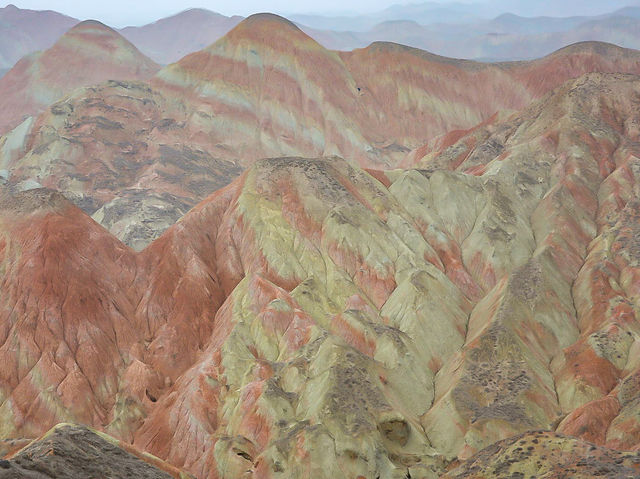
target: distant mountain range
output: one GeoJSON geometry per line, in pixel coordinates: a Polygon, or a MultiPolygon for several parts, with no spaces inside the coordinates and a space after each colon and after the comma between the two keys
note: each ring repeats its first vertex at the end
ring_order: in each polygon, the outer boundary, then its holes
{"type": "MultiPolygon", "coordinates": [[[[394,42],[426,50],[443,56],[488,61],[524,60],[543,56],[570,44],[582,41],[603,41],[629,48],[640,48],[640,2],[634,0],[608,1],[605,7],[598,1],[580,2],[580,9],[571,2],[556,6],[548,2],[506,2],[498,0],[481,4],[451,3],[447,5],[433,2],[393,6],[372,15],[331,17],[313,15],[293,15],[289,18],[309,35],[328,49],[351,50],[364,47],[376,41],[394,42]],[[550,17],[541,15],[550,10],[562,14],[578,11],[583,12],[583,16],[550,17]]],[[[229,17],[203,9],[190,9],[144,26],[123,28],[118,31],[148,57],[160,64],[172,63],[215,42],[239,23],[244,18],[239,16],[229,17]]],[[[50,48],[60,36],[80,21],[52,11],[24,10],[11,5],[0,9],[0,77],[26,54],[50,48]]]]}

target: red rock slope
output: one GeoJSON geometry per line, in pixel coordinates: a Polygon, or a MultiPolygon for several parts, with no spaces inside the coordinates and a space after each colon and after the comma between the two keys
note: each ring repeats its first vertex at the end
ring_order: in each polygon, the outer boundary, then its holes
{"type": "Polygon", "coordinates": [[[77,87],[99,83],[110,79],[133,80],[141,80],[150,78],[159,68],[155,63],[144,56],[130,43],[113,30],[98,22],[86,21],[75,26],[64,35],[48,50],[25,57],[0,79],[0,132],[4,133],[15,127],[28,117],[36,114],[77,87]]]}
{"type": "Polygon", "coordinates": [[[316,156],[336,154],[370,167],[387,167],[394,164],[407,152],[428,139],[455,129],[472,127],[499,111],[520,109],[567,80],[589,72],[617,72],[640,73],[640,57],[637,52],[605,44],[589,43],[574,45],[542,59],[530,62],[489,64],[444,58],[397,44],[379,43],[351,52],[335,52],[325,49],[287,20],[270,14],[259,14],[248,18],[209,48],[193,54],[162,70],[152,81],[153,86],[169,97],[179,95],[195,113],[187,122],[189,129],[211,139],[214,155],[249,164],[259,158],[286,155],[316,156]]]}

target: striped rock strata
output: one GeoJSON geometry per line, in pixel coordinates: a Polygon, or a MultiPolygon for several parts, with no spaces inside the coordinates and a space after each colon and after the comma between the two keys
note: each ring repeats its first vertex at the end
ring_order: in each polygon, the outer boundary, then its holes
{"type": "MultiPolygon", "coordinates": [[[[37,189],[3,197],[0,214],[2,227],[0,345],[0,422],[4,438],[35,437],[60,421],[82,422],[99,428],[201,478],[439,477],[451,461],[464,460],[496,442],[537,428],[577,436],[601,446],[627,450],[638,449],[640,325],[638,321],[637,258],[640,82],[637,76],[592,74],[567,83],[515,115],[480,126],[454,144],[427,154],[416,169],[383,172],[361,169],[337,157],[321,159],[283,158],[260,160],[228,186],[209,196],[140,253],[135,253],[57,193],[37,189]]],[[[634,468],[634,457],[606,451],[600,459],[634,468]]],[[[548,437],[558,450],[573,443],[548,437]]]]}
{"type": "MultiPolygon", "coordinates": [[[[214,44],[163,69],[147,84],[118,81],[80,89],[0,139],[0,163],[10,183],[24,189],[39,185],[59,190],[129,245],[140,250],[215,188],[222,187],[259,158],[288,155],[310,157],[338,155],[360,165],[380,169],[404,164],[408,152],[435,136],[454,130],[453,137],[481,122],[495,120],[495,113],[520,109],[568,79],[593,71],[640,73],[639,53],[604,44],[590,43],[575,45],[533,62],[489,64],[449,59],[395,44],[377,43],[355,52],[333,52],[322,47],[288,21],[272,14],[252,15],[214,44]]],[[[125,75],[110,70],[109,77],[122,79],[125,75]]]]}

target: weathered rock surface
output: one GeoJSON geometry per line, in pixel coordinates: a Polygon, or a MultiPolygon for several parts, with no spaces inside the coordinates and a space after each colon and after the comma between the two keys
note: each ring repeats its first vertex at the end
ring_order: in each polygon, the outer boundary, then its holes
{"type": "Polygon", "coordinates": [[[134,477],[144,479],[189,479],[188,475],[150,455],[138,453],[130,447],[102,433],[98,433],[84,426],[62,424],[57,426],[40,438],[6,459],[0,461],[0,479],[76,479],[82,477],[97,477],[107,479],[122,479],[134,477]]]}
{"type": "Polygon", "coordinates": [[[144,84],[136,82],[109,81],[101,85],[80,89],[63,101],[55,103],[36,120],[32,134],[7,136],[6,145],[17,144],[12,150],[5,146],[5,162],[10,165],[11,159],[24,154],[11,169],[10,184],[19,186],[30,180],[39,185],[60,191],[129,245],[141,249],[182,216],[199,201],[236,178],[243,169],[231,162],[215,158],[207,151],[208,143],[192,137],[185,127],[187,112],[144,84]]]}

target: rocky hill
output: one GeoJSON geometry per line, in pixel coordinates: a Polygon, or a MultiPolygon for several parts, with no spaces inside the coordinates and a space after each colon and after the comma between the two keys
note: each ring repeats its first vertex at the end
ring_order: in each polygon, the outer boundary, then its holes
{"type": "Polygon", "coordinates": [[[117,479],[127,477],[134,477],[144,479],[192,479],[188,475],[150,455],[141,454],[130,447],[104,434],[94,431],[87,427],[68,424],[60,424],[40,438],[6,459],[0,461],[0,479],[76,479],[80,477],[98,477],[106,479],[117,479]]]}

